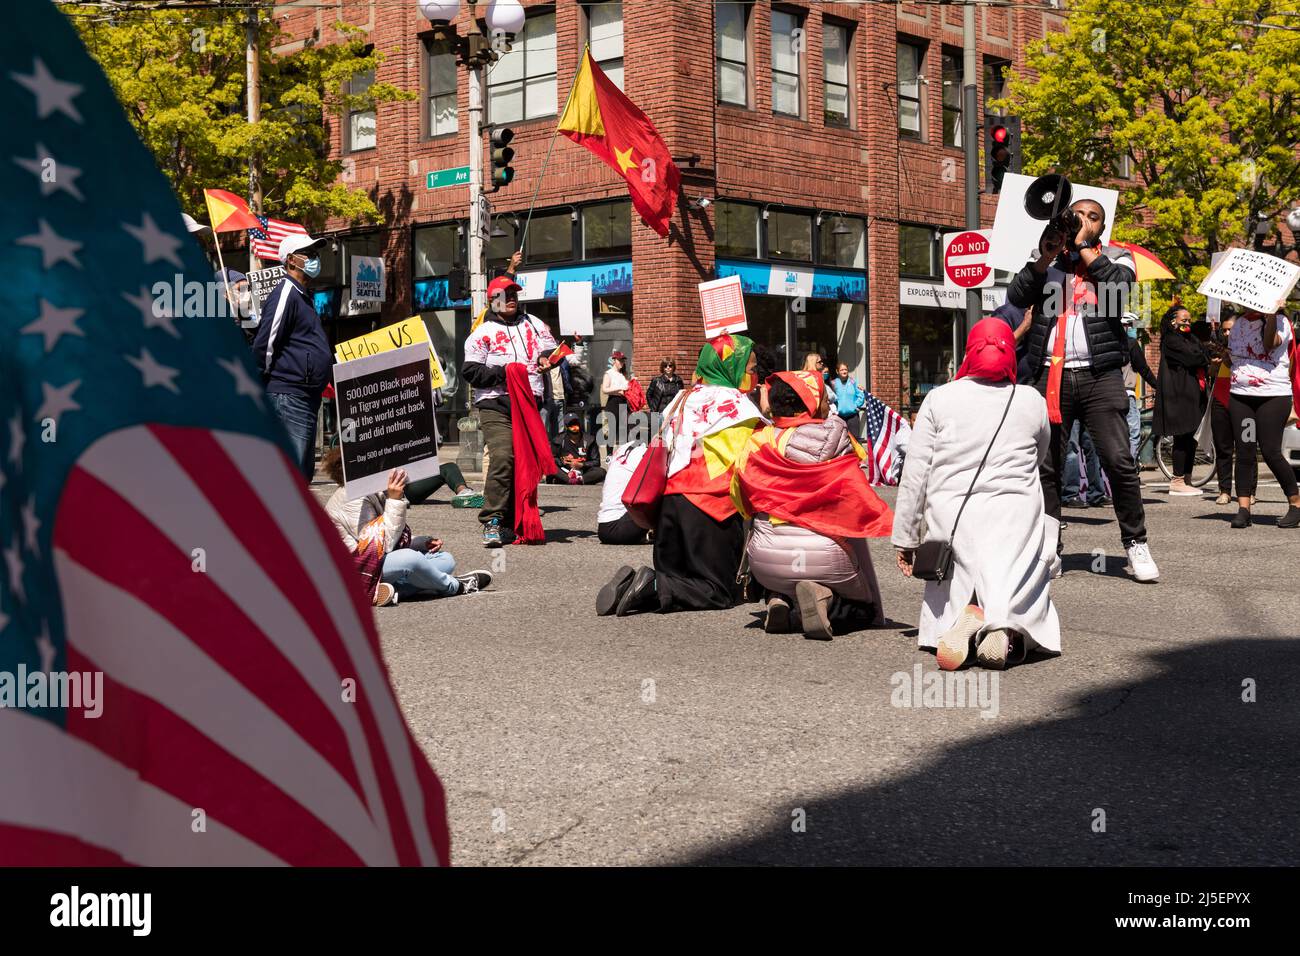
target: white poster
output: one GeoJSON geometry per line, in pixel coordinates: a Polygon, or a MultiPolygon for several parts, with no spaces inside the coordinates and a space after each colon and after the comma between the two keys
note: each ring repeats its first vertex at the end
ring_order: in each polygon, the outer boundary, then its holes
{"type": "Polygon", "coordinates": [[[746,331],[747,323],[741,279],[739,275],[732,275],[724,278],[700,283],[698,287],[704,323],[705,339],[711,339],[725,333],[746,331]]]}
{"type": "MultiPolygon", "coordinates": [[[[1031,217],[1025,209],[1025,194],[1037,177],[1006,173],[1000,193],[990,240],[991,246],[987,261],[992,268],[1018,272],[1029,262],[1037,257],[1037,249],[1047,222],[1031,217]]],[[[1118,192],[1114,190],[1072,183],[1071,202],[1089,198],[1100,203],[1105,212],[1106,224],[1101,238],[1104,245],[1109,240],[1117,206],[1118,192]]]]}
{"type": "Polygon", "coordinates": [[[557,283],[560,333],[564,335],[593,336],[594,329],[592,281],[564,281],[557,283]]]}
{"type": "MultiPolygon", "coordinates": [[[[1218,324],[1221,320],[1221,312],[1222,300],[1211,296],[1207,298],[1207,306],[1206,317],[1207,321],[1213,324],[1218,324]]],[[[1210,267],[1212,271],[1226,256],[1228,252],[1221,251],[1212,254],[1211,263],[1210,267]]]]}
{"type": "Polygon", "coordinates": [[[513,278],[521,287],[518,297],[521,302],[530,301],[539,301],[545,299],[545,291],[548,273],[545,269],[541,271],[517,273],[513,278]]]}
{"type": "Polygon", "coordinates": [[[1254,311],[1270,314],[1280,310],[1300,276],[1300,266],[1266,253],[1241,248],[1229,250],[1226,256],[1213,268],[1197,289],[1200,294],[1228,301],[1254,311]]]}
{"type": "Polygon", "coordinates": [[[385,289],[386,278],[383,258],[379,257],[354,256],[351,259],[352,270],[351,281],[351,298],[356,302],[383,302],[385,298],[385,289]]]}

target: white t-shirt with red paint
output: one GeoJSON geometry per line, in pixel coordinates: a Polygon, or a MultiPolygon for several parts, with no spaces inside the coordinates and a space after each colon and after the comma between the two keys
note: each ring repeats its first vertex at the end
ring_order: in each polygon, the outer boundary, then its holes
{"type": "MultiPolygon", "coordinates": [[[[470,336],[465,347],[465,360],[491,367],[502,367],[515,362],[527,364],[531,388],[535,396],[543,396],[543,379],[537,364],[539,358],[550,355],[556,348],[557,344],[548,326],[540,319],[524,313],[515,324],[508,324],[486,319],[470,336]]],[[[476,404],[484,400],[508,395],[505,382],[497,386],[473,389],[472,398],[476,404]]]]}
{"type": "Polygon", "coordinates": [[[1282,341],[1272,350],[1265,350],[1262,335],[1265,322],[1238,318],[1228,335],[1228,346],[1231,357],[1230,392],[1239,395],[1263,397],[1291,396],[1292,388],[1289,373],[1289,348],[1294,334],[1291,324],[1284,315],[1277,318],[1277,328],[1282,341]]]}

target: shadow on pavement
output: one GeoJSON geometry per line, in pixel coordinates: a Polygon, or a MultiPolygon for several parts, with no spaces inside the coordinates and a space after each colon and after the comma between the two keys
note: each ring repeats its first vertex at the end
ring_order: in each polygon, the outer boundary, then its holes
{"type": "Polygon", "coordinates": [[[1001,716],[987,721],[922,709],[899,709],[905,720],[945,720],[954,728],[952,744],[939,756],[892,773],[886,783],[772,806],[770,829],[684,861],[701,865],[1295,865],[1300,858],[1297,747],[1300,743],[1300,639],[1225,638],[1187,650],[1168,649],[1149,656],[1159,675],[1080,693],[1057,719],[1007,727],[1005,712],[1019,694],[1035,694],[1032,683],[1041,668],[1014,669],[998,675],[1001,716]],[[1258,703],[1243,702],[1243,680],[1255,680],[1258,703]],[[806,832],[792,832],[797,809],[805,811],[806,832]],[[1105,812],[1105,832],[1094,832],[1100,810],[1105,812]]]}

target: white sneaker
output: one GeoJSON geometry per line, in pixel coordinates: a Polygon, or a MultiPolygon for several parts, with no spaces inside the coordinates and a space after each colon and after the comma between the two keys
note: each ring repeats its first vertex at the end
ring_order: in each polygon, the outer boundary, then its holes
{"type": "Polygon", "coordinates": [[[1190,486],[1184,481],[1172,481],[1169,486],[1168,493],[1171,496],[1189,496],[1202,497],[1203,493],[1200,489],[1190,486]]]}
{"type": "Polygon", "coordinates": [[[1159,576],[1159,570],[1152,557],[1147,543],[1140,542],[1130,545],[1126,550],[1128,561],[1128,569],[1139,582],[1147,582],[1156,581],[1159,576]]]}

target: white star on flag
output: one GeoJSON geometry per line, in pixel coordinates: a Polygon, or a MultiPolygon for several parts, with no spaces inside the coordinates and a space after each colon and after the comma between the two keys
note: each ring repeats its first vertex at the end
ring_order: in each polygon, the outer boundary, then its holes
{"type": "Polygon", "coordinates": [[[48,632],[48,622],[43,620],[41,634],[36,643],[41,659],[42,671],[48,675],[58,654],[48,632]]]}
{"type": "Polygon", "coordinates": [[[121,227],[143,244],[144,263],[148,264],[161,259],[172,263],[179,268],[183,266],[177,251],[182,245],[182,240],[161,230],[154,221],[149,213],[144,212],[141,227],[123,223],[121,227]]]}
{"type": "Polygon", "coordinates": [[[180,334],[174,325],[174,318],[162,309],[155,309],[153,299],[150,293],[144,286],[140,286],[140,292],[137,297],[125,292],[121,293],[123,298],[138,309],[141,315],[145,328],[162,327],[174,337],[181,338],[180,334]]]}
{"type": "Polygon", "coordinates": [[[41,523],[37,515],[34,497],[29,497],[28,501],[20,508],[24,529],[25,542],[29,551],[35,555],[39,555],[39,544],[37,536],[41,523]]]}
{"type": "Polygon", "coordinates": [[[24,568],[19,550],[19,546],[16,541],[11,548],[3,551],[8,569],[10,589],[18,598],[21,602],[26,603],[25,591],[23,585],[23,572],[24,568]]]}
{"type": "Polygon", "coordinates": [[[38,232],[15,240],[16,244],[40,249],[42,253],[42,266],[46,271],[59,262],[68,262],[78,269],[83,268],[75,254],[84,243],[63,238],[53,231],[44,218],[38,220],[38,232]]]}
{"type": "Polygon", "coordinates": [[[263,388],[249,376],[243,364],[237,360],[216,359],[217,363],[235,378],[236,395],[246,395],[254,399],[260,409],[263,405],[263,388]]]}
{"type": "Polygon", "coordinates": [[[67,192],[79,201],[85,201],[74,181],[82,174],[82,169],[56,161],[42,143],[36,143],[36,158],[30,159],[14,157],[14,162],[37,177],[39,181],[42,196],[48,196],[60,190],[67,192]],[[51,170],[52,175],[46,176],[46,169],[51,170]]]}
{"type": "Polygon", "coordinates": [[[56,388],[46,382],[42,382],[43,401],[34,418],[38,422],[43,422],[47,419],[52,420],[56,428],[63,413],[69,411],[80,410],[81,406],[72,399],[72,395],[81,384],[81,380],[77,379],[61,387],[56,388]]]}
{"type": "Polygon", "coordinates": [[[82,85],[58,80],[49,71],[40,57],[36,57],[32,74],[27,75],[11,72],[10,76],[16,82],[31,91],[36,97],[38,118],[44,119],[56,111],[62,112],[77,123],[82,123],[82,118],[72,100],[83,91],[82,85]]]}
{"type": "Polygon", "coordinates": [[[124,354],[123,358],[141,373],[144,387],[161,386],[177,394],[181,394],[173,379],[179,374],[179,370],[162,365],[156,361],[146,348],[142,348],[139,358],[124,354]]]}
{"type": "Polygon", "coordinates": [[[40,300],[41,316],[21,329],[22,333],[44,335],[44,348],[46,353],[50,352],[61,336],[66,335],[85,336],[75,321],[84,314],[84,310],[77,308],[59,308],[43,298],[40,300]]]}
{"type": "Polygon", "coordinates": [[[9,421],[10,437],[10,448],[8,458],[10,462],[21,468],[23,447],[26,439],[20,411],[9,421]]]}

